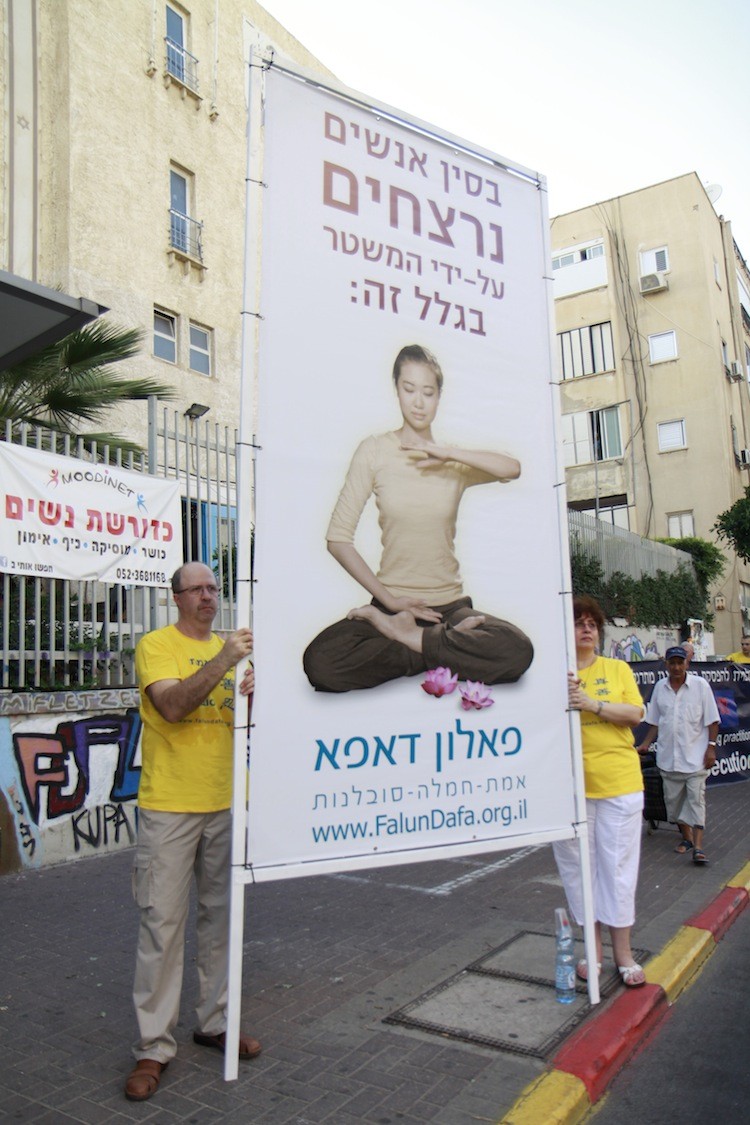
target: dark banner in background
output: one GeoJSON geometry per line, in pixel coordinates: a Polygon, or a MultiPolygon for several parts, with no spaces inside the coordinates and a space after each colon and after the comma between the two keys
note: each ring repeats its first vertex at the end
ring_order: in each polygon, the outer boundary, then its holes
{"type": "MultiPolygon", "coordinates": [[[[689,674],[699,675],[709,683],[714,694],[721,719],[717,743],[717,760],[708,777],[708,785],[750,780],[750,665],[741,665],[727,661],[693,662],[689,674]]],[[[645,703],[649,701],[654,687],[658,680],[668,677],[664,661],[633,662],[631,666],[645,703]]],[[[644,722],[635,732],[636,743],[642,740],[648,728],[644,722]]]]}

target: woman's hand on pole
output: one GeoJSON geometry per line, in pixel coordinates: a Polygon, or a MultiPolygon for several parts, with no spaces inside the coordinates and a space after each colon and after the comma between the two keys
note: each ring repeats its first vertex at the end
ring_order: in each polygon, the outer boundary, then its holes
{"type": "Polygon", "coordinates": [[[630,703],[594,699],[582,689],[580,680],[574,673],[568,672],[568,696],[570,710],[587,711],[600,715],[603,721],[612,723],[618,726],[636,727],[640,725],[644,716],[644,708],[630,703]],[[606,713],[602,710],[606,706],[606,713]]]}
{"type": "Polygon", "coordinates": [[[569,707],[574,710],[582,711],[587,710],[594,711],[597,706],[596,702],[584,692],[581,686],[581,681],[574,673],[568,672],[568,695],[569,707]]]}

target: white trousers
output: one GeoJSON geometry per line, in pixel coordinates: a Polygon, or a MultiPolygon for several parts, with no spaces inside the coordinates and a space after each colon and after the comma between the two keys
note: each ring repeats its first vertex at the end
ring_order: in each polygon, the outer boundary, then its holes
{"type": "Polygon", "coordinates": [[[184,936],[193,874],[197,884],[197,918],[199,997],[197,1008],[198,1030],[210,1035],[226,1030],[229,910],[231,855],[231,815],[229,810],[204,814],[171,813],[140,809],[137,846],[133,874],[133,894],[141,912],[133,996],[141,1039],[133,1047],[134,1057],[167,1062],[177,1053],[173,1030],[178,1020],[184,961],[184,936]]]}
{"type": "MultiPolygon", "coordinates": [[[[586,799],[586,805],[595,921],[619,928],[631,927],[635,920],[635,895],[638,875],[642,826],[643,792],[637,792],[611,798],[586,799]]],[[[584,922],[582,884],[580,873],[578,844],[576,840],[566,840],[553,843],[554,853],[571,914],[579,926],[584,922]]]]}

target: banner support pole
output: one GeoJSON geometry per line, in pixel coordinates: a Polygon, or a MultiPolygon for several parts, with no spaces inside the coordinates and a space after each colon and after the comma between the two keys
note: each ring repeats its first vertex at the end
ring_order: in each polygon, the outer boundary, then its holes
{"type": "MultiPolygon", "coordinates": [[[[263,69],[252,49],[248,61],[246,199],[242,320],[242,351],[240,401],[240,429],[236,455],[237,471],[237,574],[236,628],[245,623],[252,625],[252,534],[254,522],[254,416],[257,374],[256,367],[259,291],[258,248],[259,244],[262,153],[262,97],[263,69]]],[[[250,745],[250,703],[246,708],[236,689],[248,664],[244,662],[236,669],[233,789],[232,810],[232,844],[228,962],[228,995],[224,1079],[229,1081],[237,1079],[242,991],[243,943],[248,821],[248,780],[250,745]],[[239,714],[247,714],[246,722],[238,723],[239,714]]]]}

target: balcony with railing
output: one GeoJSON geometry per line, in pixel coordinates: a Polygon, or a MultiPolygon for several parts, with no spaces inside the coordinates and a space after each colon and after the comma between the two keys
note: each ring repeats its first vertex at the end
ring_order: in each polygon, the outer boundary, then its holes
{"type": "Polygon", "coordinates": [[[170,208],[169,213],[169,241],[170,253],[180,260],[202,266],[203,262],[202,234],[203,224],[180,211],[170,208]]]}
{"type": "Polygon", "coordinates": [[[165,37],[165,82],[176,81],[186,91],[197,97],[198,93],[198,77],[197,73],[198,59],[189,52],[181,45],[168,37],[165,37]]]}

